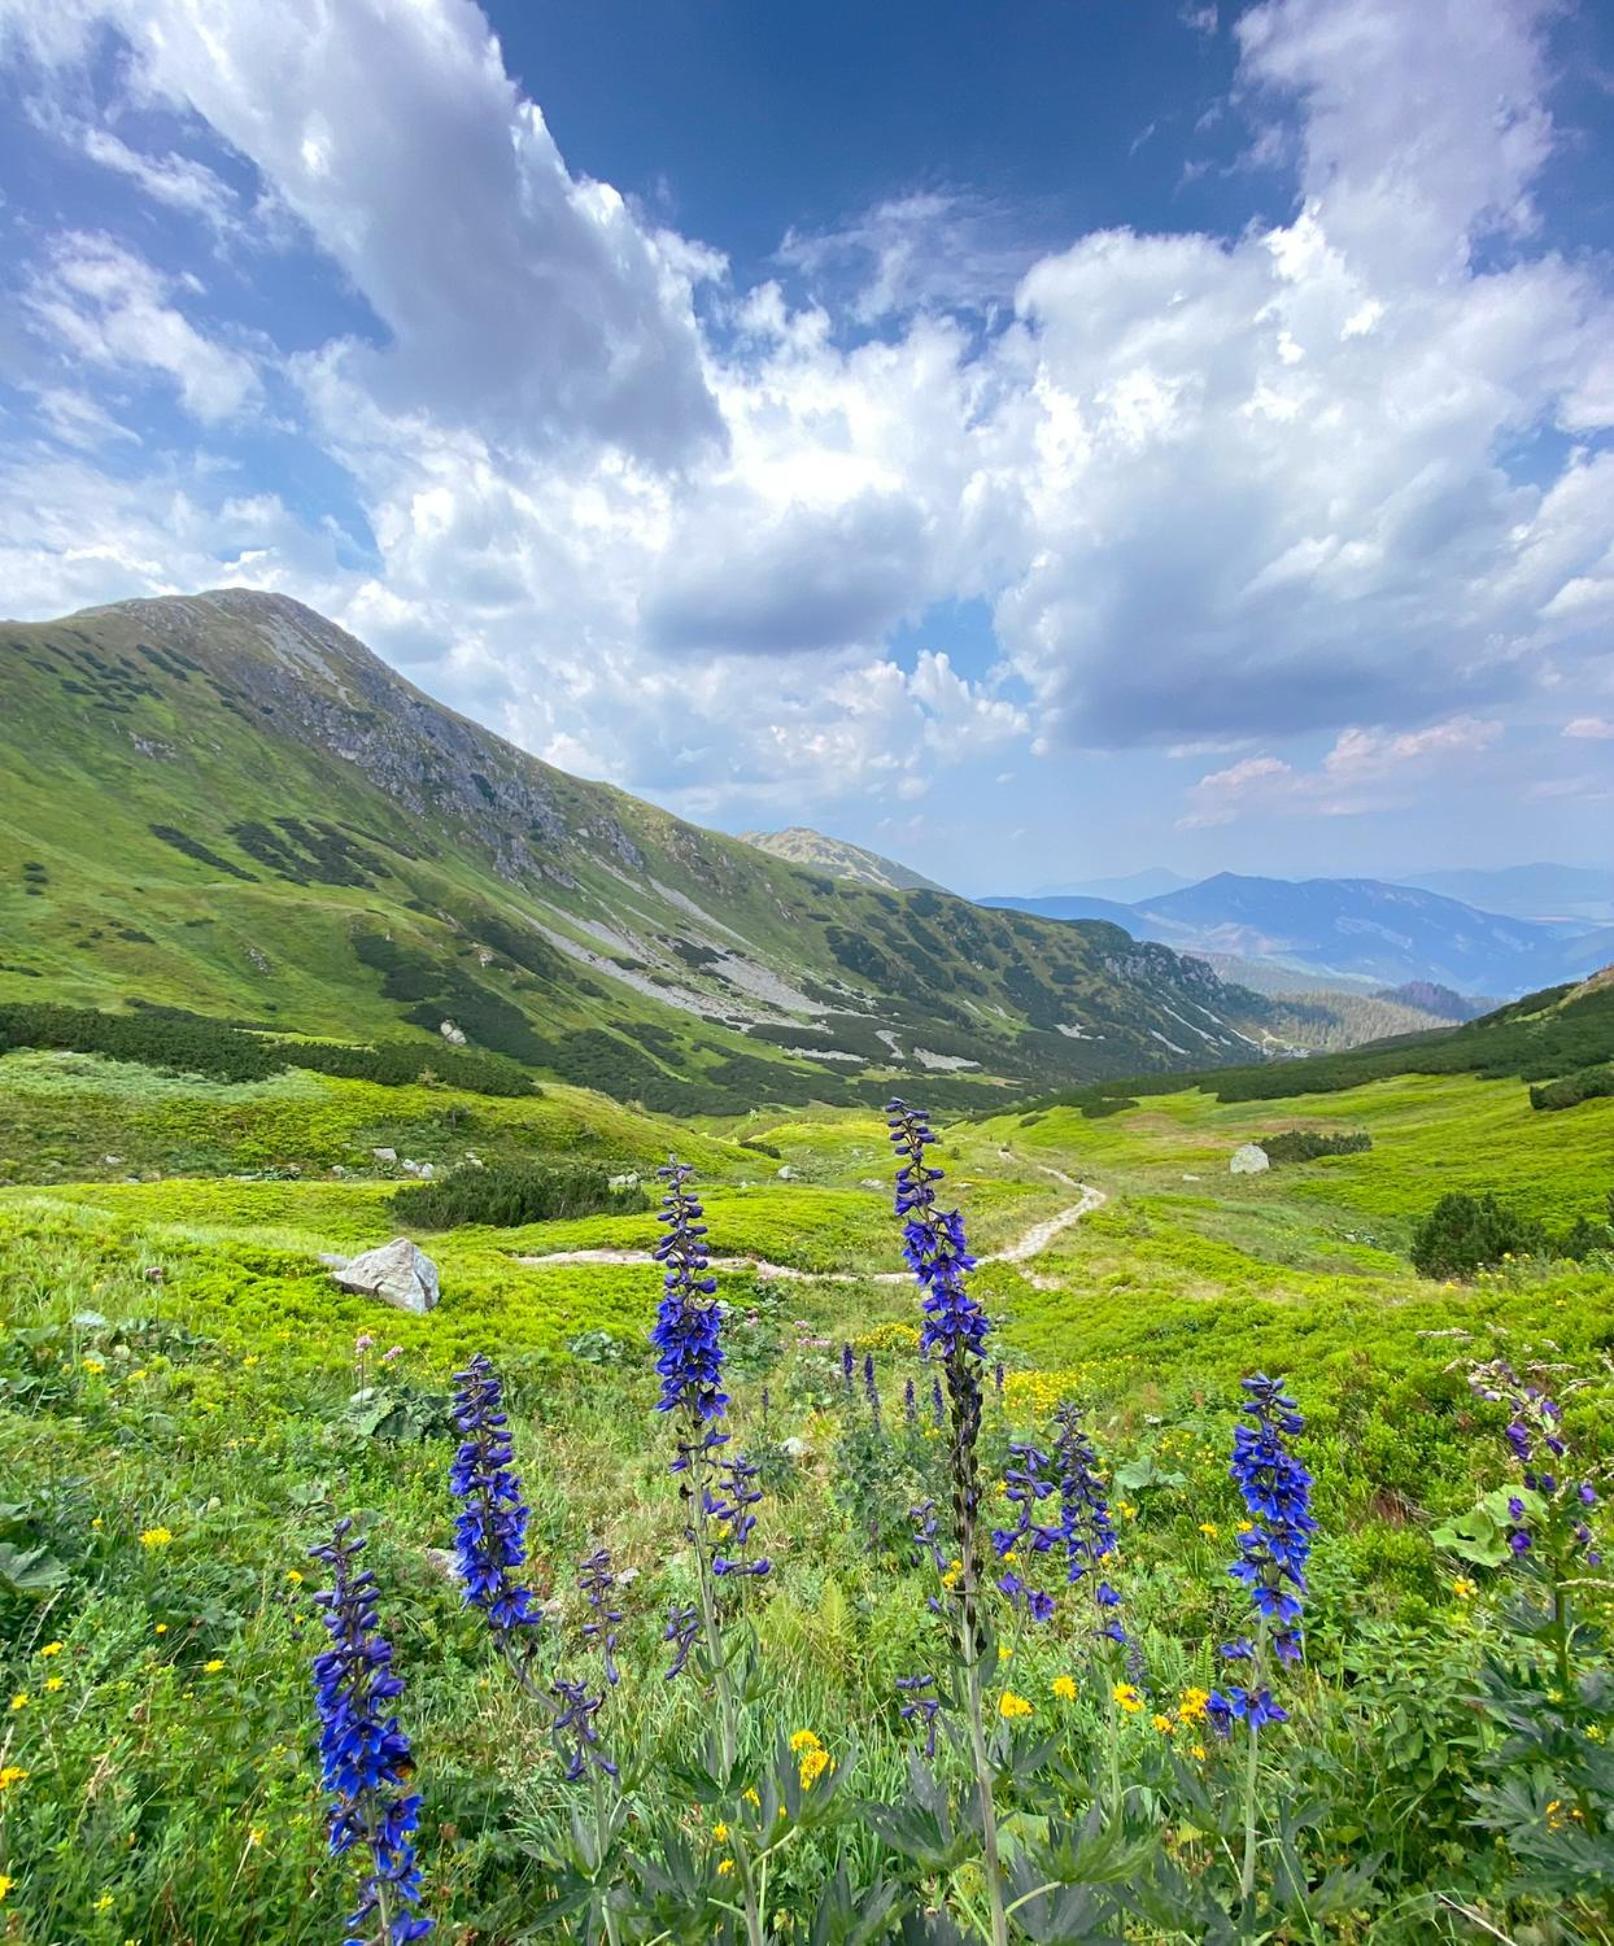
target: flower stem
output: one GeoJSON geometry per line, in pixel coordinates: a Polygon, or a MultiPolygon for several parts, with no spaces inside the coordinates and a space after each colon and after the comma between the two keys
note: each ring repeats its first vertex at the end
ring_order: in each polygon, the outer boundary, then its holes
{"type": "Polygon", "coordinates": [[[1241,1874],[1241,1899],[1247,1915],[1253,1901],[1257,1852],[1256,1807],[1258,1775],[1258,1729],[1252,1723],[1247,1727],[1248,1741],[1245,1781],[1243,1860],[1241,1874]]]}
{"type": "Polygon", "coordinates": [[[1008,1930],[1004,1907],[998,1831],[993,1792],[993,1774],[985,1737],[982,1671],[983,1642],[979,1617],[980,1587],[979,1541],[976,1524],[979,1489],[976,1454],[981,1398],[978,1375],[966,1368],[964,1356],[955,1352],[947,1361],[951,1408],[954,1503],[961,1567],[959,1623],[959,1642],[965,1664],[968,1731],[981,1825],[992,1946],[1007,1946],[1008,1930]]]}
{"type": "MultiPolygon", "coordinates": [[[[717,1694],[719,1744],[725,1779],[732,1775],[738,1748],[738,1710],[723,1645],[711,1561],[704,1478],[691,1477],[689,1488],[693,1501],[693,1522],[701,1618],[706,1652],[717,1694]]],[[[730,1848],[742,1897],[748,1946],[764,1946],[764,1930],[749,1853],[736,1823],[730,1834],[730,1848]]],[[[696,1465],[707,1465],[698,1425],[690,1447],[692,1476],[696,1465]]]]}

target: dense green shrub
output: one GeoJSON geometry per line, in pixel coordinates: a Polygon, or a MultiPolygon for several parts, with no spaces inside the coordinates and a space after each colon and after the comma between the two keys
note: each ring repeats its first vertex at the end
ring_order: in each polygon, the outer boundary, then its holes
{"type": "Polygon", "coordinates": [[[1483,1268],[1498,1265],[1506,1257],[1546,1252],[1547,1238],[1541,1224],[1505,1206],[1492,1194],[1477,1196],[1453,1192],[1442,1197],[1415,1232],[1409,1255],[1422,1276],[1438,1278],[1466,1278],[1483,1268]]]}
{"type": "Polygon", "coordinates": [[[537,1092],[530,1076],[513,1062],[495,1055],[420,1042],[384,1042],[373,1046],[275,1040],[234,1025],[177,1009],[146,1006],[125,1015],[46,1004],[13,1003],[0,1005],[0,1052],[26,1047],[96,1054],[177,1074],[193,1074],[228,1082],[258,1081],[293,1067],[388,1086],[410,1085],[427,1078],[476,1094],[511,1097],[537,1092]]]}
{"type": "Polygon", "coordinates": [[[1570,1108],[1586,1100],[1614,1095],[1614,1063],[1583,1069],[1554,1081],[1531,1086],[1529,1093],[1531,1107],[1537,1110],[1552,1111],[1570,1108]]]}
{"type": "Polygon", "coordinates": [[[473,1224],[504,1227],[604,1213],[631,1213],[648,1208],[648,1197],[636,1183],[612,1187],[610,1173],[602,1166],[581,1162],[545,1164],[503,1162],[482,1166],[466,1165],[433,1182],[408,1185],[391,1198],[391,1208],[400,1221],[435,1230],[473,1224]]]}
{"type": "Polygon", "coordinates": [[[1288,1130],[1274,1136],[1259,1138],[1258,1144],[1273,1165],[1311,1161],[1323,1156],[1359,1153],[1371,1150],[1372,1138],[1366,1131],[1344,1131],[1335,1133],[1312,1130],[1288,1130]]]}

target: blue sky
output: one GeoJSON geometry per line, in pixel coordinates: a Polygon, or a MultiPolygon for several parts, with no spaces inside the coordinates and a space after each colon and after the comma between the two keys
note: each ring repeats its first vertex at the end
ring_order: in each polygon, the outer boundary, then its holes
{"type": "Polygon", "coordinates": [[[735,0],[598,0],[588,8],[443,0],[0,0],[0,248],[15,301],[0,320],[0,559],[9,611],[33,617],[135,595],[245,582],[299,595],[354,630],[418,684],[546,757],[729,829],[806,823],[892,852],[964,891],[1025,891],[1143,868],[1397,875],[1440,865],[1609,860],[1614,745],[1614,13],[1587,0],[1265,0],[1242,6],[1122,0],[804,6],[735,0]]]}

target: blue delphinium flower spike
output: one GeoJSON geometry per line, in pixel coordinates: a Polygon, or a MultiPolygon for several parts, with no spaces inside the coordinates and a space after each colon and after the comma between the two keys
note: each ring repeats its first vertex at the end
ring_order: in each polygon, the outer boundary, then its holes
{"type": "Polygon", "coordinates": [[[488,1359],[479,1352],[457,1376],[453,1420],[462,1437],[450,1474],[450,1490],[462,1505],[455,1524],[457,1565],[466,1603],[482,1610],[495,1634],[508,1644],[515,1630],[539,1626],[542,1619],[529,1590],[513,1578],[526,1560],[525,1538],[529,1517],[520,1482],[511,1465],[513,1455],[507,1417],[502,1408],[502,1383],[488,1359]]]}
{"type": "Polygon", "coordinates": [[[606,1681],[613,1686],[618,1684],[620,1673],[615,1662],[618,1628],[623,1618],[621,1610],[612,1605],[617,1583],[609,1551],[601,1546],[579,1564],[578,1585],[589,1603],[590,1618],[582,1627],[582,1637],[600,1648],[606,1681]]]}
{"type": "MultiPolygon", "coordinates": [[[[413,1843],[421,1798],[403,1788],[412,1768],[410,1746],[391,1707],[405,1687],[394,1670],[392,1646],[379,1634],[375,1576],[355,1564],[364,1545],[347,1519],[337,1522],[331,1542],[310,1551],[330,1571],[331,1587],[315,1595],[331,1644],[313,1663],[323,1784],[330,1797],[329,1842],[333,1856],[362,1845],[369,1851],[369,1870],[360,1887],[360,1903],[345,1922],[351,1934],[374,1939],[376,1921],[384,1927],[385,1946],[401,1946],[429,1935],[434,1923],[416,1912],[422,1885],[413,1843]]],[[[347,1946],[365,1946],[356,1936],[347,1946]]]]}
{"type": "Polygon", "coordinates": [[[1236,1428],[1230,1475],[1240,1490],[1251,1518],[1250,1529],[1239,1537],[1240,1557],[1228,1571],[1247,1588],[1256,1611],[1269,1628],[1274,1652],[1284,1661],[1299,1661],[1301,1601],[1306,1589],[1305,1569],[1316,1524],[1309,1511],[1311,1475],[1284,1443],[1302,1430],[1304,1421],[1279,1382],[1259,1374],[1243,1382],[1247,1398],[1243,1410],[1254,1423],[1236,1428]]]}
{"type": "Polygon", "coordinates": [[[734,1575],[761,1577],[772,1571],[768,1557],[746,1559],[746,1550],[757,1519],[750,1509],[764,1497],[757,1482],[758,1470],[743,1454],[737,1454],[717,1462],[721,1488],[714,1494],[708,1491],[706,1510],[709,1517],[722,1524],[725,1552],[713,1554],[712,1571],[720,1577],[734,1575]]]}
{"type": "Polygon", "coordinates": [[[905,1721],[922,1723],[926,1733],[925,1753],[928,1762],[935,1757],[937,1729],[936,1721],[941,1709],[940,1699],[934,1694],[935,1678],[928,1673],[896,1679],[896,1687],[907,1699],[899,1709],[899,1717],[905,1721]]]}
{"type": "Polygon", "coordinates": [[[934,1186],[945,1173],[926,1164],[925,1152],[936,1140],[924,1114],[893,1098],[886,1110],[891,1142],[898,1152],[895,1210],[904,1219],[903,1248],[905,1258],[922,1290],[921,1353],[949,1359],[965,1355],[980,1359],[991,1325],[983,1306],[967,1291],[966,1276],[976,1264],[968,1249],[960,1212],[937,1210],[934,1186]]]}
{"type": "MultiPolygon", "coordinates": [[[[1549,1530],[1561,1521],[1587,1569],[1601,1566],[1602,1555],[1583,1511],[1598,1506],[1598,1494],[1592,1482],[1558,1472],[1559,1463],[1569,1458],[1560,1404],[1538,1385],[1522,1381],[1504,1360],[1478,1366],[1470,1375],[1471,1388],[1488,1402],[1504,1404],[1511,1416],[1504,1433],[1512,1457],[1521,1469],[1523,1489],[1539,1497],[1535,1504],[1549,1530]]],[[[1516,1493],[1508,1501],[1509,1524],[1508,1545],[1516,1560],[1524,1561],[1536,1543],[1525,1501],[1516,1493]]]]}
{"type": "Polygon", "coordinates": [[[656,1246],[654,1256],[664,1267],[664,1291],[650,1339],[657,1352],[656,1367],[662,1383],[657,1409],[664,1412],[683,1411],[695,1422],[720,1419],[729,1399],[722,1387],[721,1311],[715,1300],[717,1285],[709,1270],[703,1206],[688,1186],[693,1170],[674,1160],[657,1172],[667,1186],[658,1220],[668,1229],[656,1246]]]}
{"type": "Polygon", "coordinates": [[[673,1605],[670,1610],[668,1622],[662,1637],[663,1641],[674,1645],[672,1659],[665,1673],[665,1679],[671,1681],[683,1672],[692,1653],[700,1626],[699,1614],[695,1605],[673,1605]]]}
{"type": "Polygon", "coordinates": [[[558,1705],[552,1726],[558,1745],[567,1757],[565,1775],[568,1781],[578,1781],[591,1767],[615,1779],[619,1770],[606,1751],[598,1734],[595,1719],[605,1700],[605,1692],[591,1693],[585,1682],[558,1678],[552,1683],[552,1691],[558,1705]]]}

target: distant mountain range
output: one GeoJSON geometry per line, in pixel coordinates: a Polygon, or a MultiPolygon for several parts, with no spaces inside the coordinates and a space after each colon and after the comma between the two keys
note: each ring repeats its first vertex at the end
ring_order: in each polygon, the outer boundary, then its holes
{"type": "Polygon", "coordinates": [[[850,882],[899,891],[922,890],[947,893],[948,889],[906,866],[848,841],[832,838],[811,828],[798,826],[774,832],[751,831],[740,834],[742,841],[795,864],[826,872],[850,882]]]}
{"type": "Polygon", "coordinates": [[[1135,903],[1159,897],[1195,883],[1191,878],[1165,868],[1148,868],[1123,876],[1092,879],[1045,887],[1032,896],[1041,897],[1080,896],[1124,903],[1135,903]]]}
{"type": "Polygon", "coordinates": [[[1594,927],[1575,921],[1522,919],[1486,911],[1433,891],[1368,879],[1315,879],[1296,881],[1223,873],[1160,896],[1131,902],[1073,896],[1035,898],[989,897],[981,903],[1064,920],[1101,920],[1120,926],[1137,938],[1165,943],[1182,952],[1289,966],[1306,973],[1389,986],[1428,981],[1467,994],[1510,996],[1583,977],[1614,959],[1614,927],[1594,927]]]}
{"type": "MultiPolygon", "coordinates": [[[[179,1010],[340,1041],[401,1040],[430,1060],[464,1044],[659,1110],[730,1115],[767,1103],[875,1103],[897,1090],[952,1108],[981,1105],[1050,1081],[1241,1060],[1283,1039],[1271,1001],[1219,979],[1207,965],[1105,925],[1069,925],[798,865],[544,764],[415,689],[353,637],[302,604],[264,592],[232,591],[121,603],[46,622],[0,624],[0,1004],[179,1010]]],[[[863,853],[859,872],[895,870],[863,853]]]]}
{"type": "MultiPolygon", "coordinates": [[[[1614,924],[1614,869],[1537,864],[1492,870],[1449,870],[1410,875],[1401,882],[1439,893],[1488,912],[1517,918],[1573,921],[1599,927],[1614,924]]],[[[1613,838],[1608,847],[1614,853],[1613,838]]]]}

